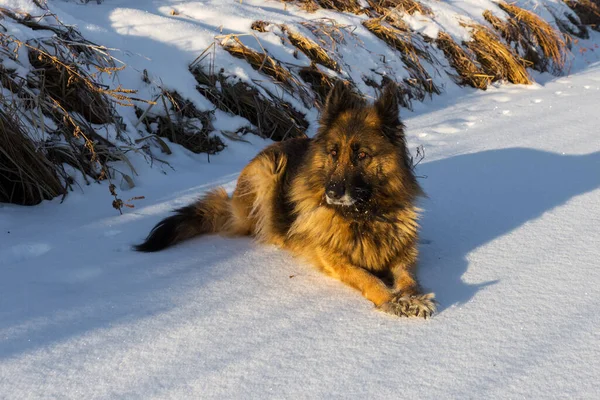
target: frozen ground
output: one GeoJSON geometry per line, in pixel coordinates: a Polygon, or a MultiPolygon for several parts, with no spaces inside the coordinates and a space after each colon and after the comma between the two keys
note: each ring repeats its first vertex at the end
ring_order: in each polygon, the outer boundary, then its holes
{"type": "Polygon", "coordinates": [[[458,100],[447,95],[407,116],[411,149],[422,143],[428,156],[418,170],[430,199],[423,202],[421,281],[437,294],[441,310],[431,321],[398,319],[378,312],[357,293],[275,249],[255,245],[250,241],[205,237],[157,254],[137,254],[128,249],[174,206],[180,205],[218,183],[233,187],[236,172],[265,142],[237,143],[210,161],[182,150],[173,157],[177,173],[151,175],[131,193],[147,197],[124,216],[115,215],[104,186],[87,187],[85,194],[72,193],[64,204],[54,201],[31,208],[3,205],[0,214],[0,397],[15,399],[39,397],[74,398],[262,398],[369,397],[388,398],[598,398],[600,363],[600,245],[600,140],[599,133],[600,65],[596,64],[577,74],[530,87],[507,86],[469,94],[458,100]]]}
{"type": "MultiPolygon", "coordinates": [[[[172,144],[171,168],[150,167],[141,159],[131,157],[139,173],[134,190],[119,193],[122,197],[145,196],[121,217],[112,207],[107,184],[87,186],[66,197],[29,208],[0,204],[0,399],[45,398],[359,398],[557,398],[600,399],[600,244],[600,64],[594,51],[578,52],[593,42],[575,44],[572,75],[560,78],[537,74],[538,85],[492,87],[485,92],[457,88],[447,80],[446,94],[402,112],[408,128],[410,149],[423,145],[427,156],[417,169],[429,198],[423,201],[420,279],[439,299],[440,311],[429,321],[399,319],[377,312],[361,295],[274,248],[259,246],[246,239],[201,238],[157,254],[134,254],[129,246],[142,240],[156,222],[211,187],[222,184],[232,190],[238,172],[267,142],[247,134],[250,143],[229,142],[226,150],[209,160],[172,144]]],[[[51,6],[68,23],[76,24],[89,39],[124,51],[118,55],[130,66],[120,75],[125,87],[142,90],[138,72],[147,67],[152,78],[192,99],[200,107],[213,107],[195,91],[187,66],[212,40],[220,24],[233,31],[244,31],[253,19],[264,18],[281,22],[300,21],[298,14],[283,10],[279,2],[207,0],[203,2],[110,0],[85,6],[57,0],[51,6]]],[[[486,0],[431,3],[445,10],[451,6],[478,16],[490,3],[486,0]]],[[[228,68],[253,80],[261,77],[234,59],[226,59],[228,68]]],[[[245,123],[217,112],[216,128],[245,123]]],[[[459,27],[450,10],[440,16],[446,29],[459,27]]],[[[26,0],[0,0],[4,5],[26,5],[26,0]]],[[[263,39],[276,51],[276,40],[263,39]]],[[[378,52],[389,52],[380,42],[378,52]]]]}

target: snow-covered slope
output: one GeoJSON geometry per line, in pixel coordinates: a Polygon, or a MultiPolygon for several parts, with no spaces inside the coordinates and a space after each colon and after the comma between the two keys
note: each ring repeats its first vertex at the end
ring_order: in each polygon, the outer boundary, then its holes
{"type": "Polygon", "coordinates": [[[157,254],[137,254],[129,250],[171,207],[180,205],[218,183],[232,189],[237,171],[266,142],[236,143],[208,162],[182,150],[172,158],[179,173],[167,176],[144,171],[145,180],[132,194],[146,196],[133,211],[119,217],[101,195],[104,186],[86,188],[86,194],[71,194],[63,205],[54,200],[33,208],[5,205],[0,208],[0,397],[8,398],[309,398],[321,397],[430,398],[599,398],[597,380],[600,369],[600,272],[598,268],[600,233],[600,149],[598,105],[600,97],[600,64],[592,65],[584,72],[532,86],[505,86],[471,94],[459,100],[446,96],[406,117],[411,148],[423,144],[427,157],[417,170],[430,199],[424,201],[420,277],[426,287],[437,293],[441,311],[429,321],[398,319],[375,311],[360,295],[273,248],[259,246],[246,239],[201,238],[157,254]]]}

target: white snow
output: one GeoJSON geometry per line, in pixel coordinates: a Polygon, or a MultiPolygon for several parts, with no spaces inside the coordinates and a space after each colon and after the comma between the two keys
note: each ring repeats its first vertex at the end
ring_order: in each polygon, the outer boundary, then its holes
{"type": "MultiPolygon", "coordinates": [[[[445,94],[415,105],[414,113],[402,110],[411,150],[422,144],[426,157],[416,170],[429,197],[423,201],[420,282],[438,296],[439,312],[429,321],[400,319],[378,312],[360,294],[273,247],[260,246],[248,239],[200,238],[156,254],[136,254],[129,247],[143,239],[156,222],[210,188],[221,185],[232,191],[238,172],[268,141],[248,135],[209,160],[170,143],[173,154],[167,159],[174,169],[148,166],[143,159],[131,159],[138,171],[135,188],[118,194],[124,199],[145,195],[121,216],[112,208],[107,184],[92,184],[70,193],[61,205],[59,198],[31,208],[0,204],[0,398],[128,398],[417,398],[422,399],[459,398],[600,398],[600,267],[600,64],[594,47],[599,35],[575,45],[572,74],[558,78],[543,74],[534,75],[538,83],[530,86],[496,85],[483,92],[447,85],[445,94]],[[578,48],[592,48],[580,55],[578,48]]],[[[209,44],[221,24],[232,30],[248,31],[246,25],[258,17],[288,23],[301,20],[300,13],[275,1],[104,1],[101,5],[56,1],[50,4],[68,23],[77,24],[87,38],[123,50],[123,60],[138,72],[144,69],[207,109],[211,104],[198,93],[186,66],[209,44]],[[181,13],[176,17],[168,15],[171,8],[181,13]]],[[[441,2],[438,8],[459,7],[477,14],[489,1],[441,2]]],[[[228,130],[244,122],[219,112],[215,127],[228,130]]],[[[138,76],[126,68],[122,76],[124,88],[140,85],[138,76]]],[[[243,68],[242,63],[221,53],[229,68],[243,68]]],[[[264,79],[255,70],[245,69],[250,79],[264,79]]],[[[351,58],[352,47],[342,53],[351,58]]],[[[330,14],[322,10],[314,18],[330,14]]],[[[361,49],[353,57],[365,57],[361,49]]]]}

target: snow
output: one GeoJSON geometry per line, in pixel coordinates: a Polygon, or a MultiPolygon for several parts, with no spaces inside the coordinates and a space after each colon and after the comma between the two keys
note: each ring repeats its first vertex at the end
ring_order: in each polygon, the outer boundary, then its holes
{"type": "MultiPolygon", "coordinates": [[[[138,174],[135,188],[118,194],[124,199],[145,195],[121,216],[112,207],[107,184],[93,184],[71,192],[62,204],[58,198],[31,208],[0,204],[0,398],[361,398],[562,398],[595,399],[600,397],[600,268],[600,136],[600,64],[593,50],[579,55],[578,48],[592,48],[598,36],[574,46],[576,56],[569,76],[535,75],[537,85],[496,85],[483,92],[447,85],[445,94],[415,105],[414,112],[402,110],[411,150],[422,144],[427,158],[416,169],[429,199],[423,199],[422,236],[419,278],[424,287],[436,293],[440,311],[428,321],[399,319],[376,311],[360,294],[273,247],[260,246],[248,239],[200,238],[156,254],[136,254],[129,247],[143,239],[154,223],[211,188],[222,184],[231,192],[240,169],[269,142],[246,134],[244,142],[227,142],[228,148],[209,160],[171,143],[170,167],[150,166],[143,159],[131,157],[138,174]]],[[[136,73],[147,67],[152,76],[209,109],[210,105],[197,91],[186,66],[209,44],[224,20],[229,29],[247,31],[246,24],[260,17],[281,22],[300,21],[300,13],[278,2],[158,1],[105,1],[101,5],[56,1],[50,4],[69,23],[77,24],[90,40],[123,50],[122,59],[134,69],[122,71],[123,86],[141,85],[136,73]],[[172,7],[181,15],[170,17],[172,7]]],[[[487,6],[485,1],[436,3],[449,11],[436,21],[450,21],[450,5],[476,11],[487,6]]],[[[234,130],[245,122],[217,111],[216,129],[234,130]]],[[[351,65],[366,54],[349,46],[341,50],[351,65]]],[[[243,68],[242,63],[221,53],[227,68],[243,68]]],[[[265,79],[246,67],[249,79],[265,79]]],[[[276,42],[264,40],[276,52],[276,42]]],[[[316,17],[331,15],[323,10],[316,17]]]]}

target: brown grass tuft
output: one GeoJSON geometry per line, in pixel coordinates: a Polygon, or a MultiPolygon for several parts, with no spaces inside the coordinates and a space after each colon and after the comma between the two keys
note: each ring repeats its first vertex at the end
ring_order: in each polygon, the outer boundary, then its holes
{"type": "Polygon", "coordinates": [[[369,5],[377,12],[383,15],[391,10],[395,10],[405,12],[411,15],[415,13],[419,13],[425,15],[433,15],[432,10],[428,7],[415,0],[367,0],[369,5]]]}
{"type": "Polygon", "coordinates": [[[575,13],[583,25],[588,26],[592,29],[600,32],[600,0],[563,0],[568,7],[575,13]]]}
{"type": "Polygon", "coordinates": [[[347,12],[357,14],[363,13],[363,8],[358,0],[311,0],[315,3],[321,8],[333,10],[343,12],[347,12]]]}
{"type": "Polygon", "coordinates": [[[39,80],[43,82],[43,86],[48,95],[60,102],[67,112],[76,112],[83,116],[89,122],[95,124],[105,124],[111,122],[113,113],[112,106],[106,98],[100,91],[90,90],[88,80],[72,70],[73,66],[62,62],[56,57],[54,57],[42,50],[38,51],[29,51],[29,59],[30,63],[34,68],[39,80]]]}
{"type": "Polygon", "coordinates": [[[458,84],[465,85],[480,89],[485,90],[493,77],[485,74],[475,63],[472,57],[445,32],[440,32],[436,41],[437,46],[442,51],[452,67],[457,72],[458,76],[454,75],[455,80],[458,84]]]}
{"type": "MultiPolygon", "coordinates": [[[[125,151],[112,141],[116,138],[122,144],[129,145],[133,142],[127,137],[122,119],[115,110],[115,104],[130,106],[142,100],[131,97],[134,91],[121,88],[112,89],[100,83],[100,76],[116,74],[124,68],[116,65],[117,61],[106,48],[88,41],[74,28],[63,25],[58,18],[49,12],[45,14],[46,19],[40,20],[25,14],[16,14],[0,7],[1,14],[30,29],[51,31],[54,35],[43,38],[23,41],[8,33],[0,31],[0,57],[9,59],[24,68],[10,71],[0,67],[0,83],[11,95],[0,97],[0,108],[11,111],[10,117],[18,119],[21,128],[17,129],[5,115],[2,124],[12,133],[10,141],[4,137],[4,156],[18,161],[19,174],[25,178],[33,174],[22,174],[29,168],[28,163],[41,170],[37,177],[48,181],[35,183],[39,186],[56,187],[56,178],[65,186],[58,190],[45,190],[36,200],[32,200],[31,190],[21,189],[20,201],[29,204],[70,189],[74,181],[65,168],[67,164],[80,171],[85,182],[89,183],[88,177],[97,180],[112,179],[120,176],[130,188],[135,185],[130,176],[110,165],[109,161],[121,161],[129,166],[134,175],[135,171],[125,154],[127,150],[138,150],[129,146],[125,151]],[[11,145],[17,152],[11,154],[5,152],[11,145]],[[49,26],[45,22],[48,18],[55,18],[49,26]],[[50,173],[48,166],[52,166],[54,173],[50,173]],[[36,149],[33,154],[30,150],[31,146],[36,149]]],[[[6,185],[11,179],[2,182],[2,190],[7,194],[6,185]]]]}
{"type": "Polygon", "coordinates": [[[406,67],[411,77],[406,82],[413,87],[414,96],[419,99],[422,99],[426,93],[430,94],[434,93],[439,95],[439,90],[428,73],[422,65],[420,60],[432,61],[431,57],[425,48],[421,48],[415,45],[413,41],[411,32],[407,29],[403,30],[396,27],[392,27],[381,21],[381,19],[376,18],[364,21],[363,24],[367,29],[390,46],[400,52],[400,56],[406,67]]]}
{"type": "Polygon", "coordinates": [[[493,33],[490,29],[480,25],[469,25],[473,29],[472,36],[473,40],[463,44],[475,54],[476,58],[485,74],[493,77],[491,81],[502,80],[506,80],[512,83],[519,84],[530,84],[531,80],[522,60],[511,49],[501,42],[500,38],[493,33]]]}
{"type": "Polygon", "coordinates": [[[561,72],[565,65],[567,51],[567,45],[562,34],[545,21],[535,14],[511,4],[500,2],[498,6],[510,16],[505,23],[489,11],[483,13],[484,18],[500,33],[508,43],[514,43],[516,50],[520,47],[524,58],[532,63],[534,68],[541,71],[547,71],[552,63],[552,71],[561,72]]]}
{"type": "Polygon", "coordinates": [[[348,12],[356,14],[361,14],[364,12],[364,8],[360,4],[360,0],[282,0],[282,2],[296,4],[302,9],[308,12],[314,12],[320,8],[344,12],[348,12]]]}
{"type": "Polygon", "coordinates": [[[317,107],[319,108],[323,106],[328,94],[335,84],[338,79],[330,77],[321,71],[315,66],[303,67],[299,72],[299,74],[303,81],[309,84],[316,97],[317,107]]]}
{"type": "Polygon", "coordinates": [[[43,151],[37,150],[35,145],[28,137],[23,126],[18,119],[17,113],[8,109],[5,103],[0,108],[0,202],[6,202],[24,205],[34,205],[39,203],[43,200],[51,199],[65,192],[58,175],[56,167],[47,157],[43,151]]]}
{"type": "Polygon", "coordinates": [[[198,91],[214,104],[219,109],[245,118],[255,126],[259,136],[278,141],[298,137],[306,137],[305,131],[308,126],[303,114],[295,110],[290,104],[267,92],[268,97],[249,85],[242,81],[232,82],[233,78],[229,79],[221,73],[207,73],[198,65],[190,68],[199,85],[197,87],[198,91]]]}
{"type": "Polygon", "coordinates": [[[322,65],[332,70],[340,72],[340,68],[336,61],[334,61],[320,45],[308,38],[298,33],[291,31],[284,24],[281,28],[286,34],[291,43],[303,53],[314,63],[322,65]]]}
{"type": "Polygon", "coordinates": [[[263,33],[268,31],[268,27],[273,24],[269,22],[261,20],[255,20],[251,25],[251,29],[259,32],[263,33]]]}
{"type": "MultiPolygon", "coordinates": [[[[199,111],[192,102],[181,97],[177,92],[163,90],[159,99],[160,112],[152,112],[150,108],[144,112],[137,107],[136,113],[140,121],[144,123],[147,132],[160,137],[164,137],[175,143],[179,144],[195,153],[215,154],[226,147],[219,137],[210,136],[213,130],[212,117],[213,111],[199,111]]],[[[165,152],[170,153],[168,146],[163,142],[158,142],[165,152]]]]}
{"type": "Polygon", "coordinates": [[[234,57],[246,60],[250,64],[252,68],[271,77],[277,82],[282,84],[289,89],[294,89],[294,79],[292,74],[277,61],[264,52],[260,53],[248,47],[241,42],[237,36],[230,36],[222,42],[222,47],[234,57]]]}

